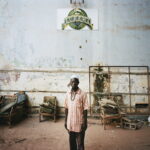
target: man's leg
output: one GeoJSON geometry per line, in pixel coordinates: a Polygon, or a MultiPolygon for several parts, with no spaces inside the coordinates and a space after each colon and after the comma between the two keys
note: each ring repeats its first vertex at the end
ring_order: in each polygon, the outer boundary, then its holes
{"type": "Polygon", "coordinates": [[[69,132],[69,138],[70,150],[77,150],[76,137],[76,133],[74,132],[69,132]]]}
{"type": "Polygon", "coordinates": [[[84,143],[85,131],[83,131],[81,132],[76,134],[77,148],[77,150],[84,150],[84,143]]]}

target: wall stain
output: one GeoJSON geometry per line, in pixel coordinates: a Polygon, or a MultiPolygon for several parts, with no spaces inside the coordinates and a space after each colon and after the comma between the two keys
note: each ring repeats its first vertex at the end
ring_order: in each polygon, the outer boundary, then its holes
{"type": "Polygon", "coordinates": [[[0,8],[5,10],[7,8],[8,4],[8,0],[0,0],[1,6],[0,4],[0,8]]]}
{"type": "MultiPolygon", "coordinates": [[[[99,66],[100,67],[94,68],[94,71],[96,71],[96,74],[92,74],[94,75],[94,92],[98,92],[103,93],[105,88],[106,89],[107,89],[107,85],[109,85],[105,83],[107,83],[109,78],[110,78],[108,74],[109,73],[104,73],[103,70],[103,68],[99,66]]],[[[92,95],[94,96],[93,107],[93,111],[100,111],[98,110],[94,110],[95,105],[96,106],[99,106],[99,102],[98,102],[102,97],[103,99],[103,95],[96,94],[92,95]]]]}
{"type": "Polygon", "coordinates": [[[20,73],[15,73],[15,81],[19,81],[18,80],[20,77],[20,73]]]}
{"type": "Polygon", "coordinates": [[[140,26],[124,26],[119,28],[121,28],[131,30],[150,30],[150,25],[142,25],[140,26]]]}

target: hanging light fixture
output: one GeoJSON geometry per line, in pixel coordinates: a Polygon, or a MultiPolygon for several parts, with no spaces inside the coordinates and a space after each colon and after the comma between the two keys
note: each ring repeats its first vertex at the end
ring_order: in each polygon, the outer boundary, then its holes
{"type": "Polygon", "coordinates": [[[74,5],[78,4],[81,5],[79,4],[84,4],[84,0],[70,0],[70,4],[76,4],[74,5]]]}

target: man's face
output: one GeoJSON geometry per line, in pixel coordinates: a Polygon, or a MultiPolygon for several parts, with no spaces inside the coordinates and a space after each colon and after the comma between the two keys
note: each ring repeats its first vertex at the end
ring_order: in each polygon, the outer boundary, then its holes
{"type": "Polygon", "coordinates": [[[72,88],[73,89],[77,89],[78,88],[79,80],[77,78],[73,78],[72,80],[71,78],[71,84],[70,84],[72,88]]]}

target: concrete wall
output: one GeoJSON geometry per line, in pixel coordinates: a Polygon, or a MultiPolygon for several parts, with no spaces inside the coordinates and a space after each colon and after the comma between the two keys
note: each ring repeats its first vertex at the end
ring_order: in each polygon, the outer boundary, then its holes
{"type": "Polygon", "coordinates": [[[100,0],[85,0],[85,6],[82,8],[91,8],[98,9],[99,13],[99,30],[95,31],[61,31],[56,29],[57,9],[62,8],[68,8],[72,7],[69,0],[0,0],[0,70],[13,70],[18,69],[18,71],[4,71],[0,71],[0,86],[1,94],[11,94],[18,90],[25,90],[29,96],[32,105],[37,105],[42,102],[43,95],[57,95],[61,107],[63,104],[64,96],[67,89],[67,85],[70,75],[77,73],[81,76],[81,82],[80,87],[88,92],[88,67],[91,65],[101,64],[106,65],[145,65],[150,66],[150,10],[150,0],[100,0]]]}

